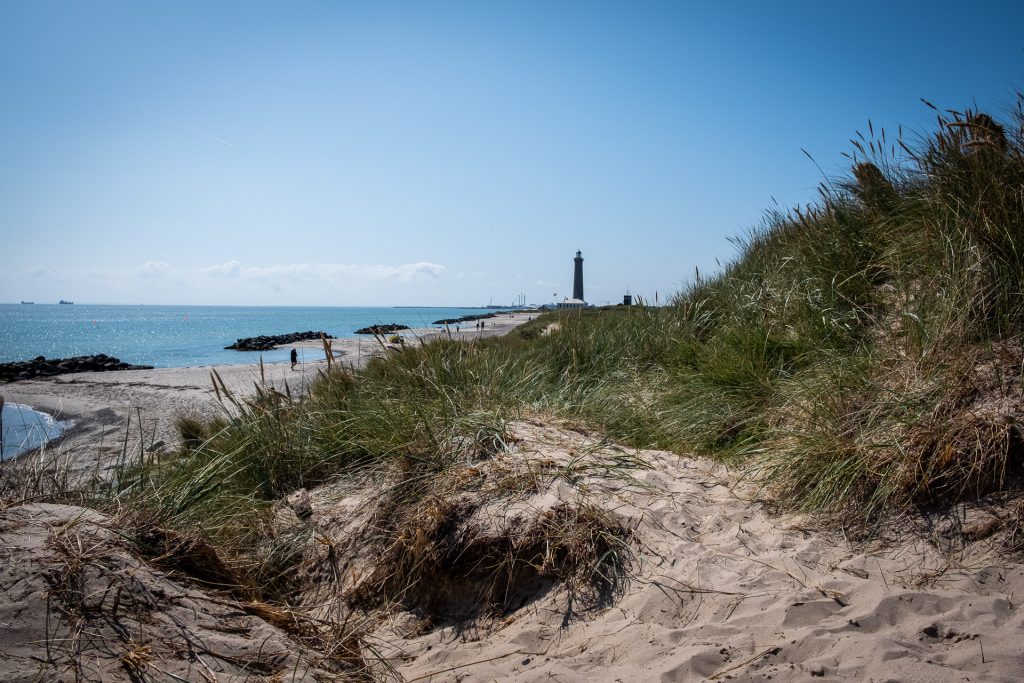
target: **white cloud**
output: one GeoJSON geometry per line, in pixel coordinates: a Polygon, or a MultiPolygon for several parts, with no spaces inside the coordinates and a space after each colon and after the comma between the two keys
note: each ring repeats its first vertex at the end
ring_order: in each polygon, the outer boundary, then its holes
{"type": "MultiPolygon", "coordinates": [[[[390,279],[408,281],[424,277],[438,278],[447,271],[446,266],[430,262],[418,262],[398,265],[324,264],[283,264],[267,266],[244,266],[236,260],[192,270],[178,269],[163,261],[148,261],[133,269],[106,269],[93,267],[88,269],[70,269],[36,266],[19,271],[32,277],[45,278],[90,277],[96,278],[134,276],[148,277],[174,275],[186,277],[195,276],[261,278],[308,279],[355,277],[375,279],[390,279]]],[[[14,276],[17,271],[10,270],[7,274],[14,276]]]]}
{"type": "Polygon", "coordinates": [[[32,281],[31,293],[23,297],[40,299],[67,296],[67,282],[75,283],[76,299],[99,301],[135,301],[140,291],[152,302],[281,302],[306,301],[332,305],[341,297],[344,301],[375,303],[382,301],[404,302],[423,295],[432,296],[437,291],[433,281],[441,281],[447,270],[444,265],[423,261],[395,265],[318,263],[248,266],[234,259],[223,263],[202,267],[181,268],[162,261],[148,261],[136,267],[106,268],[101,267],[81,268],[31,267],[0,273],[3,291],[11,290],[7,282],[32,281]]]}
{"type": "Polygon", "coordinates": [[[172,270],[170,265],[161,261],[147,261],[135,270],[135,274],[145,277],[163,277],[171,274],[172,270]]]}
{"type": "Polygon", "coordinates": [[[376,279],[391,279],[406,282],[423,277],[437,278],[447,270],[445,266],[429,262],[419,262],[394,266],[390,265],[322,264],[286,264],[267,266],[243,266],[237,261],[230,261],[223,264],[202,268],[198,272],[203,275],[218,277],[242,277],[252,280],[265,280],[269,281],[330,280],[353,278],[376,279]]]}
{"type": "Polygon", "coordinates": [[[233,260],[225,263],[200,269],[200,273],[213,276],[238,276],[241,272],[241,264],[237,261],[233,260]]]}
{"type": "Polygon", "coordinates": [[[378,276],[403,280],[413,279],[422,276],[437,278],[446,270],[445,266],[428,262],[418,262],[410,264],[406,264],[395,267],[385,266],[377,266],[373,267],[378,276]]]}

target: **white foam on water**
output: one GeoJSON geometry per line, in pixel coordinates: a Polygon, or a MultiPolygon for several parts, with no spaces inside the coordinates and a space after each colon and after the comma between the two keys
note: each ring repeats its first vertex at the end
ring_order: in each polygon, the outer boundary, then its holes
{"type": "Polygon", "coordinates": [[[5,403],[2,408],[2,421],[0,425],[2,429],[2,452],[0,452],[0,460],[8,460],[28,451],[42,446],[56,438],[73,425],[72,421],[59,421],[47,413],[36,410],[26,405],[14,403],[5,403]]]}

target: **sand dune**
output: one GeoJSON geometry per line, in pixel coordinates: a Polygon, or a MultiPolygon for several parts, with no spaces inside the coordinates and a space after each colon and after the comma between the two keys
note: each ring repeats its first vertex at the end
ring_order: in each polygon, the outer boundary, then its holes
{"type": "MultiPolygon", "coordinates": [[[[914,529],[901,538],[861,547],[832,534],[808,528],[805,518],[771,516],[762,505],[747,501],[746,492],[720,465],[661,452],[643,451],[635,454],[652,467],[634,474],[639,485],[599,497],[636,532],[639,550],[636,570],[624,595],[598,613],[567,618],[565,595],[555,591],[496,623],[469,628],[452,624],[425,635],[402,639],[394,630],[382,629],[377,637],[393,646],[390,654],[407,680],[516,680],[601,681],[801,680],[811,678],[868,681],[1020,680],[1024,672],[1024,616],[1018,608],[1024,586],[1024,566],[1000,561],[985,539],[953,553],[939,549],[914,529]]],[[[600,460],[609,449],[577,431],[520,423],[515,457],[567,459],[583,451],[600,460]]],[[[560,483],[558,497],[570,500],[589,484],[583,479],[574,486],[560,483]]]]}
{"type": "Polygon", "coordinates": [[[245,604],[190,587],[137,559],[130,545],[109,528],[112,522],[105,515],[69,505],[33,504],[0,510],[0,545],[4,560],[0,578],[0,681],[264,681],[271,680],[318,681],[326,675],[287,633],[244,610],[245,604]]]}
{"type": "MultiPolygon", "coordinates": [[[[466,597],[443,591],[444,576],[423,588],[441,601],[430,609],[370,610],[377,626],[362,639],[392,668],[388,675],[410,681],[701,681],[705,680],[1018,681],[1024,673],[1022,653],[1024,566],[1001,560],[995,550],[999,524],[976,524],[994,512],[974,509],[971,539],[924,533],[926,519],[908,519],[901,535],[862,546],[812,526],[801,516],[778,516],[749,498],[751,491],[719,464],[658,451],[632,451],[566,425],[539,420],[511,423],[509,448],[470,466],[473,484],[451,490],[452,501],[480,501],[456,533],[481,538],[549,517],[561,507],[591,503],[609,511],[631,533],[634,557],[625,586],[602,603],[571,602],[564,587],[548,582],[536,584],[504,613],[463,619],[446,617],[445,605],[466,597]],[[492,484],[508,488],[501,498],[489,494],[492,484]]],[[[4,681],[79,675],[81,680],[330,680],[331,673],[297,657],[307,646],[238,603],[142,560],[100,514],[70,506],[28,505],[0,510],[0,537],[5,559],[0,598],[4,681]]],[[[358,541],[358,530],[372,510],[373,490],[349,483],[311,491],[312,521],[319,532],[314,554],[348,541],[356,563],[327,582],[315,557],[306,558],[306,614],[314,624],[346,613],[353,593],[372,573],[374,558],[358,541]]]]}
{"type": "MultiPolygon", "coordinates": [[[[445,506],[471,511],[459,520],[452,537],[489,542],[551,519],[568,506],[596,505],[631,532],[632,564],[615,594],[587,604],[551,580],[530,582],[499,614],[466,612],[450,576],[420,587],[420,602],[371,607],[358,620],[375,625],[364,637],[379,673],[431,681],[699,681],[703,680],[1016,681],[1024,679],[1023,565],[999,550],[1007,507],[956,508],[937,520],[920,515],[899,520],[868,542],[847,538],[800,515],[782,515],[756,500],[758,492],[721,464],[659,451],[629,449],[543,416],[510,423],[506,448],[453,470],[445,506]]],[[[53,600],[53,581],[70,565],[61,544],[70,528],[97,558],[85,589],[101,611],[116,607],[102,591],[131,575],[143,584],[125,584],[141,605],[154,590],[175,598],[148,618],[134,618],[119,627],[105,620],[86,645],[84,680],[131,680],[141,666],[153,680],[288,680],[301,644],[260,617],[217,603],[224,598],[139,559],[119,537],[103,530],[105,517],[73,507],[28,505],[0,511],[5,570],[0,585],[1,681],[66,675],[70,660],[47,656],[47,641],[69,639],[68,610],[53,600]],[[173,642],[203,643],[226,658],[194,657],[173,642]],[[276,654],[271,662],[250,651],[257,639],[276,654]],[[240,664],[247,656],[262,661],[263,674],[240,664]]],[[[217,410],[207,367],[72,375],[5,386],[5,396],[79,420],[81,429],[66,441],[31,458],[69,457],[80,463],[110,462],[122,448],[126,432],[133,454],[161,440],[173,446],[172,420],[177,412],[217,410]]],[[[381,482],[349,482],[309,491],[318,541],[302,565],[306,587],[301,608],[314,620],[346,613],[374,576],[376,558],[360,540],[360,529],[368,529],[381,482]],[[322,554],[346,547],[348,568],[327,581],[322,554]]],[[[268,381],[300,391],[321,367],[313,363],[293,372],[286,365],[266,366],[268,381]]],[[[245,392],[260,375],[252,365],[217,368],[233,391],[245,392]]]]}

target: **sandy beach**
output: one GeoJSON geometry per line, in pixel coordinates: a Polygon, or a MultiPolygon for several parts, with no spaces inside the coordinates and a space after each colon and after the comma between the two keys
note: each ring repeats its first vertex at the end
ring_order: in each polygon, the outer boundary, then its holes
{"type": "MultiPolygon", "coordinates": [[[[991,522],[1000,511],[979,506],[964,510],[965,519],[909,517],[872,542],[857,543],[800,515],[778,515],[756,501],[755,492],[728,469],[704,459],[682,457],[662,451],[624,449],[592,434],[546,420],[512,424],[517,443],[512,450],[481,467],[485,479],[505,468],[541,461],[568,464],[586,453],[586,461],[595,463],[634,458],[643,464],[628,482],[592,474],[574,482],[556,481],[515,504],[490,507],[476,513],[466,526],[513,524],[548,515],[560,504],[594,498],[637,533],[639,551],[628,584],[616,600],[588,614],[578,614],[564,592],[554,591],[529,600],[508,618],[466,626],[452,623],[422,634],[423,621],[410,614],[383,625],[376,635],[405,680],[615,682],[640,681],[1015,681],[1024,669],[1020,646],[1024,626],[1019,597],[1024,588],[1024,567],[998,551],[998,536],[991,522]]],[[[326,492],[316,500],[315,515],[321,529],[339,539],[354,513],[326,492]]]]}
{"type": "Polygon", "coordinates": [[[3,69],[0,286],[0,683],[1024,683],[1024,100],[1020,64],[1024,3],[931,4],[526,2],[358,3],[91,2],[52,0],[1,4],[3,69]]]}
{"type": "MultiPolygon", "coordinates": [[[[444,609],[458,604],[442,602],[438,613],[393,609],[367,618],[377,626],[362,638],[373,648],[368,662],[383,680],[447,682],[546,681],[617,683],[632,681],[963,681],[1017,682],[1024,667],[1020,646],[1024,623],[1018,600],[1024,589],[1024,566],[999,552],[998,509],[974,506],[959,519],[908,517],[887,536],[859,544],[800,515],[780,515],[757,502],[748,486],[720,464],[660,451],[627,449],[557,421],[528,419],[509,425],[515,445],[474,467],[474,479],[489,483],[530,473],[538,484],[514,498],[484,502],[476,486],[454,492],[454,501],[483,503],[458,526],[457,535],[484,540],[552,518],[564,506],[596,501],[632,532],[635,554],[625,583],[607,603],[579,606],[567,591],[540,586],[524,591],[509,614],[458,621],[443,619],[444,609]],[[608,476],[607,464],[629,462],[630,477],[608,476]],[[572,468],[578,476],[535,477],[539,471],[556,472],[572,468]]],[[[41,638],[46,634],[59,658],[75,643],[84,680],[133,680],[127,661],[165,681],[347,680],[330,671],[272,608],[207,590],[139,559],[125,541],[109,531],[110,517],[68,505],[30,504],[0,510],[0,545],[9,555],[0,574],[0,622],[15,626],[0,630],[0,646],[6,654],[0,682],[23,680],[40,670],[41,638]],[[73,620],[54,615],[49,603],[54,573],[75,562],[80,548],[89,548],[83,588],[92,599],[93,629],[78,633],[73,620]],[[181,642],[189,642],[199,657],[182,656],[181,642]]],[[[321,555],[303,564],[308,587],[294,611],[307,623],[331,623],[367,574],[353,569],[331,579],[327,553],[348,547],[355,567],[372,566],[358,535],[372,513],[367,490],[331,484],[309,492],[312,513],[306,523],[316,530],[321,555]]],[[[437,591],[459,576],[434,576],[437,591]]],[[[70,605],[75,595],[64,592],[54,598],[70,605]]]]}
{"type": "MultiPolygon", "coordinates": [[[[281,346],[298,350],[300,363],[294,370],[286,363],[264,364],[262,372],[258,364],[225,365],[67,374],[0,385],[0,393],[8,402],[22,404],[50,414],[57,420],[73,423],[61,439],[25,458],[61,458],[76,468],[107,467],[123,453],[135,458],[141,453],[173,449],[179,440],[173,422],[180,415],[213,415],[224,408],[217,402],[210,374],[215,371],[231,391],[239,396],[251,395],[257,382],[302,396],[308,386],[327,365],[322,342],[314,340],[281,346]]],[[[458,332],[452,324],[448,332],[439,327],[405,330],[398,334],[407,343],[423,343],[443,336],[467,340],[504,335],[537,313],[500,314],[487,320],[483,330],[475,329],[473,322],[462,324],[458,332]]],[[[370,334],[356,338],[331,340],[334,362],[360,369],[373,357],[386,353],[393,344],[382,344],[370,334]]]]}
{"type": "MultiPolygon", "coordinates": [[[[633,557],[622,585],[606,601],[582,606],[564,589],[528,584],[510,612],[463,621],[444,618],[459,602],[439,602],[436,612],[392,610],[369,616],[370,665],[399,681],[791,681],[1017,681],[1024,668],[1019,642],[1024,632],[1018,597],[1024,592],[1024,567],[1002,551],[1009,505],[974,504],[934,517],[908,516],[869,541],[855,541],[802,515],[782,514],[758,501],[758,493],[738,473],[706,459],[621,447],[600,435],[544,415],[509,422],[505,449],[456,473],[444,506],[473,511],[452,530],[452,537],[467,540],[466,553],[557,517],[568,506],[597,504],[630,534],[633,557]],[[532,484],[507,497],[487,497],[484,493],[527,479],[532,484]]],[[[107,598],[112,585],[146,609],[124,616],[133,632],[146,641],[142,667],[174,675],[156,680],[254,680],[244,663],[257,661],[278,680],[335,680],[268,609],[203,590],[140,559],[108,529],[109,517],[71,505],[20,505],[0,511],[0,545],[10,553],[3,585],[27,587],[0,595],[0,622],[19,625],[0,639],[13,682],[36,671],[40,632],[70,638],[70,625],[48,623],[48,576],[75,558],[68,549],[86,545],[104,559],[87,579],[98,600],[93,612],[117,614],[119,600],[107,598]],[[183,637],[205,655],[191,660],[179,654],[183,637]],[[256,637],[269,644],[273,658],[254,648],[256,637]],[[151,602],[151,594],[172,595],[175,600],[151,602]]],[[[175,447],[174,417],[220,411],[209,376],[214,369],[231,391],[245,396],[259,381],[300,394],[326,365],[318,342],[303,342],[299,367],[245,365],[74,374],[5,385],[4,397],[45,410],[76,425],[65,438],[25,459],[65,458],[79,469],[109,467],[121,453],[140,458],[175,447]]],[[[321,540],[303,566],[307,582],[295,612],[314,623],[329,623],[370,578],[374,557],[358,531],[372,526],[372,490],[344,481],[308,491],[310,514],[303,520],[321,540]],[[351,571],[320,575],[341,560],[351,571]]],[[[81,646],[93,680],[123,680],[125,657],[118,630],[99,626],[81,646]]],[[[333,342],[335,361],[358,367],[388,348],[371,337],[333,342]]],[[[481,331],[471,323],[449,333],[460,340],[504,334],[533,316],[519,314],[489,319],[481,331]]],[[[450,332],[428,329],[403,332],[407,344],[427,341],[450,332]]],[[[434,576],[439,594],[465,577],[434,576]]]]}

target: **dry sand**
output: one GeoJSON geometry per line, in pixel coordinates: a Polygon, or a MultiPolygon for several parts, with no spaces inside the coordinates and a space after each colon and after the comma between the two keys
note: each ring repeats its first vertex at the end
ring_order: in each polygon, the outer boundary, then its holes
{"type": "Polygon", "coordinates": [[[250,613],[261,607],[196,589],[141,561],[127,541],[111,530],[109,517],[69,505],[27,504],[0,511],[0,682],[43,681],[162,681],[302,681],[312,683],[331,679],[311,658],[308,650],[279,628],[250,613]]]}
{"type": "MultiPolygon", "coordinates": [[[[563,592],[545,594],[507,618],[481,628],[450,624],[424,635],[403,638],[397,629],[384,627],[377,637],[391,645],[389,656],[407,680],[462,681],[696,681],[713,680],[958,681],[1024,681],[1024,567],[993,552],[994,536],[951,550],[925,531],[928,520],[909,520],[906,536],[862,546],[809,526],[806,518],[774,516],[747,498],[734,476],[716,464],[657,451],[630,452],[651,466],[635,474],[637,484],[614,490],[599,489],[594,478],[556,485],[526,501],[539,513],[558,501],[578,499],[591,486],[602,504],[638,533],[638,563],[625,595],[595,614],[572,615],[563,592]]],[[[584,454],[596,463],[626,452],[573,430],[535,423],[513,426],[520,441],[511,457],[567,462],[584,454]]]]}
{"type": "MultiPolygon", "coordinates": [[[[222,409],[216,401],[210,372],[215,370],[233,392],[246,396],[254,391],[254,383],[261,380],[259,365],[227,365],[212,367],[162,368],[147,370],[78,373],[16,382],[0,387],[0,392],[7,401],[30,406],[74,425],[63,438],[38,451],[20,457],[35,459],[60,458],[71,461],[76,468],[109,467],[124,450],[130,458],[155,448],[172,448],[179,440],[173,424],[178,415],[212,415],[222,409]]],[[[291,372],[288,364],[270,364],[264,366],[266,381],[283,390],[286,381],[291,391],[301,392],[325,362],[304,363],[300,369],[291,372]]]]}
{"type": "MultiPolygon", "coordinates": [[[[577,609],[558,586],[526,597],[524,604],[499,617],[463,622],[427,619],[419,611],[385,614],[366,640],[390,664],[390,678],[411,681],[898,681],[1020,681],[1024,675],[1024,617],[1019,606],[1024,586],[1024,568],[993,551],[999,536],[973,537],[953,549],[941,534],[922,533],[929,520],[909,519],[905,537],[863,546],[812,527],[800,516],[777,517],[746,497],[747,489],[720,465],[657,451],[632,451],[547,420],[511,424],[516,446],[476,465],[475,478],[507,476],[516,470],[557,472],[572,467],[576,475],[552,477],[510,503],[485,506],[468,525],[513,526],[565,503],[595,500],[636,532],[636,557],[627,588],[610,603],[589,612],[577,609]],[[627,479],[609,475],[608,464],[646,462],[627,479]]],[[[316,650],[274,625],[273,613],[201,589],[140,560],[101,515],[67,505],[27,505],[0,511],[0,541],[4,562],[0,580],[0,681],[42,680],[129,681],[237,681],[346,680],[319,668],[316,650]]],[[[366,510],[345,492],[328,487],[312,492],[313,520],[327,548],[339,543],[366,510]]],[[[311,592],[323,617],[344,603],[343,586],[325,584],[325,590],[311,592]]]]}
{"type": "MultiPolygon", "coordinates": [[[[584,612],[559,588],[538,590],[508,614],[469,622],[427,618],[418,611],[382,616],[367,641],[407,681],[794,681],[1024,681],[1024,567],[998,551],[1006,509],[975,506],[943,519],[907,518],[890,537],[867,544],[854,542],[798,516],[780,516],[754,500],[754,492],[721,465],[664,452],[627,450],[569,426],[538,418],[512,423],[510,449],[466,468],[477,484],[453,495],[472,497],[499,478],[522,474],[534,483],[515,496],[482,506],[463,523],[465,533],[526,524],[562,504],[589,501],[606,508],[634,532],[636,558],[626,588],[612,603],[584,612]],[[647,463],[623,479],[616,463],[647,463]]],[[[66,506],[23,506],[0,512],[0,537],[6,569],[0,579],[0,680],[83,680],[292,680],[291,671],[323,681],[325,673],[295,663],[304,646],[266,622],[134,558],[120,539],[101,530],[105,520],[66,506]],[[57,592],[70,567],[84,566],[86,618],[64,603],[82,604],[77,593],[57,592]],[[118,621],[116,594],[139,609],[118,621]],[[87,549],[88,562],[75,564],[77,549],[87,549]],[[85,653],[73,667],[69,645],[85,653]],[[259,669],[239,665],[255,656],[259,669]]],[[[215,408],[208,368],[77,374],[4,386],[4,396],[82,421],[76,439],[119,450],[128,414],[141,409],[145,426],[138,445],[174,438],[169,428],[175,412],[215,408]]],[[[369,514],[368,492],[329,486],[310,492],[312,518],[325,549],[343,546],[369,514]]],[[[344,591],[357,585],[362,576],[353,569],[350,583],[312,585],[306,597],[313,618],[344,606],[344,591]]],[[[266,366],[268,381],[300,391],[320,366],[313,363],[293,372],[285,365],[266,366]]],[[[217,368],[228,385],[244,392],[259,376],[252,365],[217,368]]],[[[348,348],[342,358],[358,363],[363,351],[348,348]]]]}
{"type": "MultiPolygon", "coordinates": [[[[169,450],[179,441],[173,422],[178,415],[212,415],[221,409],[213,390],[211,371],[216,371],[231,391],[240,396],[252,394],[256,382],[262,382],[259,365],[220,365],[128,371],[77,373],[0,385],[0,393],[8,402],[26,405],[53,415],[56,419],[74,423],[62,439],[27,458],[61,458],[79,469],[108,467],[123,454],[131,458],[163,448],[169,450]]],[[[265,364],[262,377],[269,385],[301,395],[326,364],[322,343],[317,340],[281,346],[299,349],[301,363],[293,371],[288,363],[265,364]]],[[[369,359],[386,352],[393,344],[382,344],[371,335],[357,338],[332,340],[332,350],[336,362],[356,368],[363,367],[369,359]]],[[[451,325],[451,338],[469,339],[503,335],[536,314],[506,314],[487,320],[483,331],[473,330],[470,322],[457,334],[451,325]]],[[[447,335],[442,327],[403,331],[400,335],[406,343],[419,343],[447,335]]]]}

